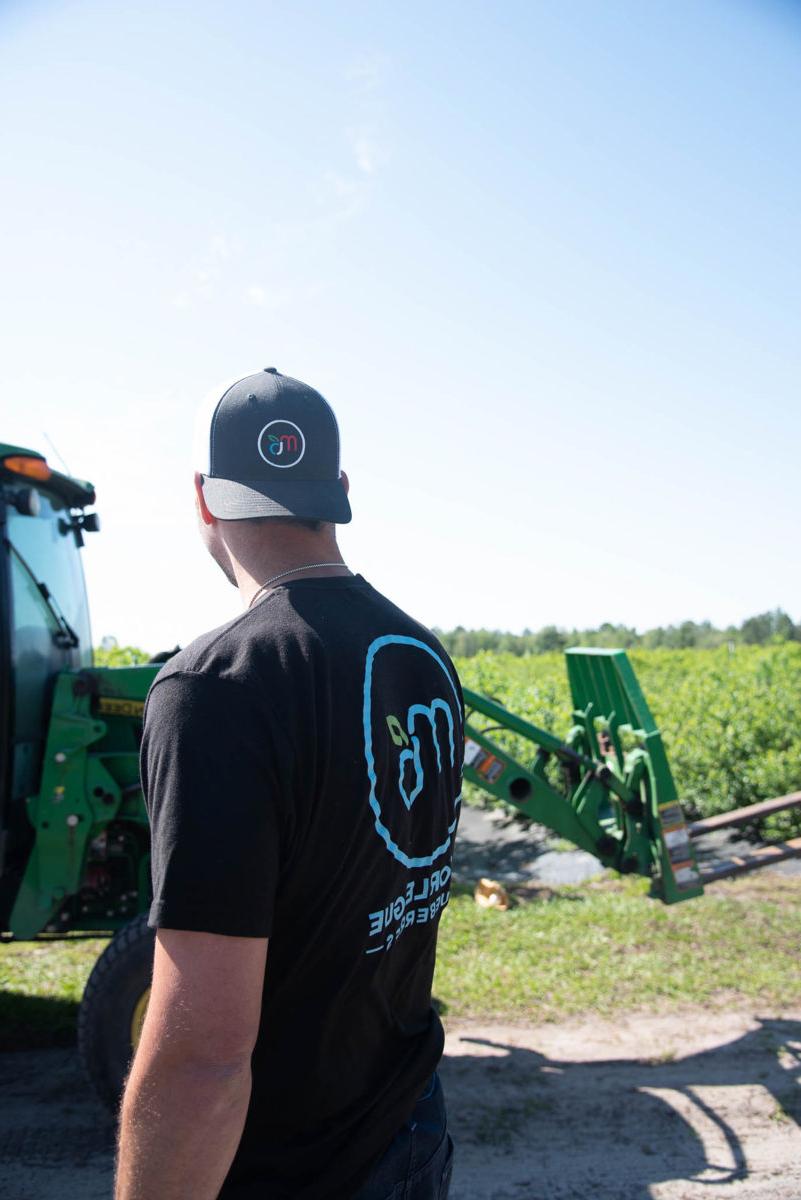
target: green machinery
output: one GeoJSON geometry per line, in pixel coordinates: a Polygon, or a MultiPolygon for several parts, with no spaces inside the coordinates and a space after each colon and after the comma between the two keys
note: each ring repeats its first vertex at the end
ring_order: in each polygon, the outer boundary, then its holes
{"type": "Polygon", "coordinates": [[[85,534],[99,528],[97,515],[85,511],[96,499],[91,485],[56,472],[35,452],[0,444],[1,517],[3,554],[0,575],[0,721],[0,820],[1,824],[0,927],[20,938],[31,938],[44,931],[118,929],[148,905],[149,833],[138,777],[138,739],[145,696],[159,665],[115,669],[93,668],[87,603],[79,551],[85,534]]]}
{"type": "Polygon", "coordinates": [[[624,651],[568,649],[566,655],[575,722],[564,741],[529,724],[486,697],[465,692],[469,715],[466,727],[465,777],[598,858],[602,864],[624,873],[635,873],[652,878],[652,892],[668,904],[700,895],[704,887],[660,735],[624,651]],[[490,719],[498,730],[516,734],[534,749],[533,761],[525,768],[475,724],[477,714],[490,719]]]}
{"type": "MultiPolygon", "coordinates": [[[[147,1003],[153,942],[144,917],[149,905],[149,831],[138,775],[138,754],[145,697],[160,664],[115,668],[94,667],[80,551],[85,534],[99,529],[93,486],[53,470],[39,453],[0,443],[0,850],[0,930],[22,939],[81,931],[117,931],[92,973],[81,1009],[78,1040],[94,1085],[110,1104],[116,1099],[147,1003]]],[[[693,853],[692,838],[714,825],[730,824],[800,802],[801,794],[686,826],[660,736],[624,652],[568,650],[567,663],[575,720],[564,741],[527,723],[488,698],[467,691],[465,777],[619,871],[650,876],[655,894],[668,904],[702,894],[705,880],[801,852],[800,841],[702,875],[693,853]]]]}
{"type": "Polygon", "coordinates": [[[598,858],[602,866],[651,878],[651,894],[669,904],[703,895],[704,884],[801,856],[801,838],[794,838],[699,868],[693,842],[704,834],[750,824],[773,813],[801,805],[800,791],[687,824],[659,732],[624,650],[573,648],[565,651],[574,722],[564,741],[534,726],[491,699],[465,689],[466,718],[465,779],[598,858]],[[492,738],[492,733],[514,743],[518,756],[492,738]],[[528,752],[525,766],[518,760],[520,747],[528,752]]]}

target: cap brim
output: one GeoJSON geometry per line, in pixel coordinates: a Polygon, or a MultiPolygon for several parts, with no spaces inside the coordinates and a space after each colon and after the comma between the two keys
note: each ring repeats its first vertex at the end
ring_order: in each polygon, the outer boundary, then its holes
{"type": "Polygon", "coordinates": [[[216,518],[233,520],[260,517],[290,517],[339,523],[349,523],[352,515],[348,498],[341,480],[310,480],[286,482],[272,482],[268,485],[255,481],[249,484],[204,475],[203,482],[203,495],[209,510],[216,518]]]}

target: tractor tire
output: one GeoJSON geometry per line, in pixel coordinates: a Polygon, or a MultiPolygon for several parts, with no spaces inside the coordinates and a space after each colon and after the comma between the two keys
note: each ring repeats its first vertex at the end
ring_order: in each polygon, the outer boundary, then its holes
{"type": "Polygon", "coordinates": [[[147,924],[147,914],[142,914],[117,932],[96,963],[88,979],[79,1010],[78,1023],[78,1049],[86,1074],[103,1104],[113,1112],[117,1111],[129,1067],[139,1040],[151,983],[155,933],[147,924]]]}

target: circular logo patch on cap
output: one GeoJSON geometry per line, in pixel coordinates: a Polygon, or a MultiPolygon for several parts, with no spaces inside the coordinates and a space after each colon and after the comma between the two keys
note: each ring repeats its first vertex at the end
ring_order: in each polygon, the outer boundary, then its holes
{"type": "Polygon", "coordinates": [[[289,468],[297,465],[303,457],[305,450],[305,439],[302,431],[296,424],[288,420],[276,419],[264,426],[259,435],[257,444],[259,453],[263,460],[271,466],[281,468],[289,468]]]}

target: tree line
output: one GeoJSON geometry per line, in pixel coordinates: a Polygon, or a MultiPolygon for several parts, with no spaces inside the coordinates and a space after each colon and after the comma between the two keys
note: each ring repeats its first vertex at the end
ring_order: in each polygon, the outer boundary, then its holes
{"type": "Polygon", "coordinates": [[[450,631],[434,630],[451,656],[458,657],[471,657],[482,651],[509,652],[518,656],[559,651],[575,645],[608,648],[712,648],[727,644],[763,645],[775,642],[801,641],[801,624],[795,624],[785,611],[777,609],[747,618],[741,625],[718,629],[710,622],[685,621],[675,625],[661,626],[641,632],[632,627],[606,622],[594,629],[571,630],[549,625],[537,631],[526,629],[520,634],[486,629],[470,630],[460,626],[450,631]]]}
{"type": "MultiPolygon", "coordinates": [[[[520,656],[558,651],[577,645],[608,648],[712,648],[727,644],[763,645],[788,641],[801,641],[801,624],[795,624],[786,612],[777,609],[747,618],[741,625],[718,629],[708,621],[699,622],[685,621],[676,625],[660,626],[640,633],[634,627],[606,622],[594,629],[568,630],[550,624],[535,632],[527,628],[520,634],[485,629],[469,630],[461,626],[449,631],[433,630],[452,657],[472,657],[482,651],[507,652],[520,656]]],[[[115,638],[109,636],[94,652],[95,666],[134,665],[151,661],[150,653],[137,647],[118,644],[115,638]]],[[[173,651],[156,656],[152,661],[164,661],[173,651]]]]}

